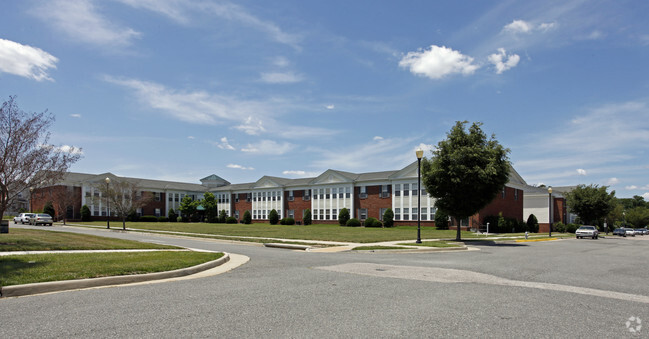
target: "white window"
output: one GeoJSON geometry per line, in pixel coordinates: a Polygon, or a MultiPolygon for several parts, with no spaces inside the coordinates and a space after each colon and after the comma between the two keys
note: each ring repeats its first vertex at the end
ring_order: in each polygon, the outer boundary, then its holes
{"type": "Polygon", "coordinates": [[[409,194],[409,184],[403,184],[403,194],[404,196],[408,196],[409,194]]]}
{"type": "Polygon", "coordinates": [[[156,217],[160,217],[161,215],[160,210],[161,209],[157,208],[155,210],[155,215],[156,217]]]}
{"type": "MultiPolygon", "coordinates": [[[[409,220],[409,208],[404,208],[403,211],[403,220],[409,220]]],[[[406,192],[408,191],[403,191],[406,192]]]]}
{"type": "Polygon", "coordinates": [[[381,221],[383,221],[383,217],[387,209],[388,208],[380,208],[380,212],[379,219],[381,221]]]}
{"type": "Polygon", "coordinates": [[[287,214],[288,218],[293,218],[294,220],[294,210],[287,210],[287,214]]]}
{"type": "Polygon", "coordinates": [[[350,187],[346,187],[345,190],[345,196],[346,198],[350,198],[350,193],[351,189],[350,187]]]}
{"type": "Polygon", "coordinates": [[[359,208],[361,209],[358,209],[359,217],[360,220],[364,220],[367,219],[367,209],[363,208],[359,208]]]}
{"type": "Polygon", "coordinates": [[[429,219],[426,217],[428,217],[427,213],[427,209],[426,207],[422,207],[421,212],[421,220],[425,220],[429,219]]]}
{"type": "Polygon", "coordinates": [[[394,193],[395,196],[400,196],[401,194],[400,189],[401,191],[401,184],[395,184],[394,193]]]}
{"type": "Polygon", "coordinates": [[[401,209],[399,208],[395,208],[394,212],[395,214],[394,220],[401,220],[401,209]]]}

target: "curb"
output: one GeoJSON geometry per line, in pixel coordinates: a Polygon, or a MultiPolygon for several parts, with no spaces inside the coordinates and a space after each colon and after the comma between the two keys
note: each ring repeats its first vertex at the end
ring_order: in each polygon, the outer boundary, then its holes
{"type": "Polygon", "coordinates": [[[547,238],[545,239],[523,239],[515,240],[515,242],[534,242],[547,241],[551,241],[558,240],[558,238],[547,238]]]}
{"type": "Polygon", "coordinates": [[[61,291],[113,285],[117,285],[156,280],[180,277],[186,276],[201,272],[227,263],[230,259],[230,255],[224,252],[224,256],[216,260],[186,268],[178,269],[170,271],[150,273],[137,275],[129,275],[84,279],[35,283],[10,286],[0,288],[0,298],[21,296],[61,291]]]}
{"type": "Polygon", "coordinates": [[[277,248],[289,249],[298,250],[303,250],[305,251],[311,248],[310,246],[304,245],[293,244],[277,243],[266,243],[262,244],[266,247],[277,248]]]}

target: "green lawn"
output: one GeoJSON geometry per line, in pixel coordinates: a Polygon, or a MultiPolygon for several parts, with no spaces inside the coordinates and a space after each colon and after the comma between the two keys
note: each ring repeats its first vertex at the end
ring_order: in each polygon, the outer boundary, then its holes
{"type": "Polygon", "coordinates": [[[194,252],[190,251],[157,251],[155,252],[104,253],[94,253],[90,254],[82,253],[18,255],[0,257],[0,285],[5,286],[40,282],[66,280],[158,272],[172,270],[192,266],[217,259],[223,256],[223,253],[194,252]]]}
{"type": "Polygon", "coordinates": [[[41,230],[10,228],[10,232],[6,234],[0,234],[0,252],[11,251],[28,251],[51,250],[98,250],[121,249],[168,249],[179,248],[172,246],[146,243],[135,241],[101,237],[97,236],[60,232],[41,230]]]}
{"type": "MultiPolygon", "coordinates": [[[[127,222],[127,227],[141,229],[221,235],[239,237],[253,237],[312,240],[369,243],[387,241],[416,239],[417,231],[417,226],[401,226],[390,228],[378,228],[344,227],[329,224],[299,225],[242,224],[177,223],[162,222],[158,223],[140,222],[127,222]]],[[[422,239],[455,239],[456,230],[438,230],[432,227],[421,227],[421,235],[422,239]]],[[[485,237],[471,232],[462,232],[462,238],[468,238],[485,237]]],[[[87,225],[105,226],[105,222],[82,222],[87,225]]]]}

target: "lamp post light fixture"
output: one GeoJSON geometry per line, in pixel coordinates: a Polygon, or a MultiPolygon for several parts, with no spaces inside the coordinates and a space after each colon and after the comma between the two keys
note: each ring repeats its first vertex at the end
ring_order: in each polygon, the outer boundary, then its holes
{"type": "Polygon", "coordinates": [[[552,186],[548,187],[549,201],[549,206],[548,204],[549,210],[549,237],[553,236],[552,235],[552,186]]]}
{"type": "Polygon", "coordinates": [[[417,239],[416,244],[421,244],[422,243],[421,238],[421,225],[420,227],[421,204],[421,160],[423,156],[423,151],[420,147],[416,151],[416,156],[418,160],[418,183],[417,187],[418,191],[417,194],[418,198],[417,221],[417,239]]]}
{"type": "Polygon", "coordinates": [[[33,212],[33,199],[32,199],[34,188],[32,185],[29,189],[30,193],[30,195],[29,200],[30,198],[29,205],[29,211],[32,212],[33,212]]]}
{"type": "Polygon", "coordinates": [[[107,213],[107,229],[110,229],[110,218],[109,199],[109,186],[111,179],[107,177],[105,178],[106,188],[106,197],[107,209],[106,207],[107,213]]]}

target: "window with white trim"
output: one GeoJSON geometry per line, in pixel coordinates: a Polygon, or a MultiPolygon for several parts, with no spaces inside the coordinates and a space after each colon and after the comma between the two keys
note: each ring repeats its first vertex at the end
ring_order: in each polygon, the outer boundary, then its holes
{"type": "Polygon", "coordinates": [[[399,208],[395,208],[394,213],[395,213],[394,216],[394,220],[401,220],[401,209],[399,208]]]}
{"type": "Polygon", "coordinates": [[[365,208],[359,208],[358,210],[359,218],[360,220],[364,220],[367,219],[367,209],[365,208]]]}
{"type": "Polygon", "coordinates": [[[409,194],[409,190],[410,188],[409,184],[403,184],[403,194],[404,196],[408,196],[409,194]]]}

